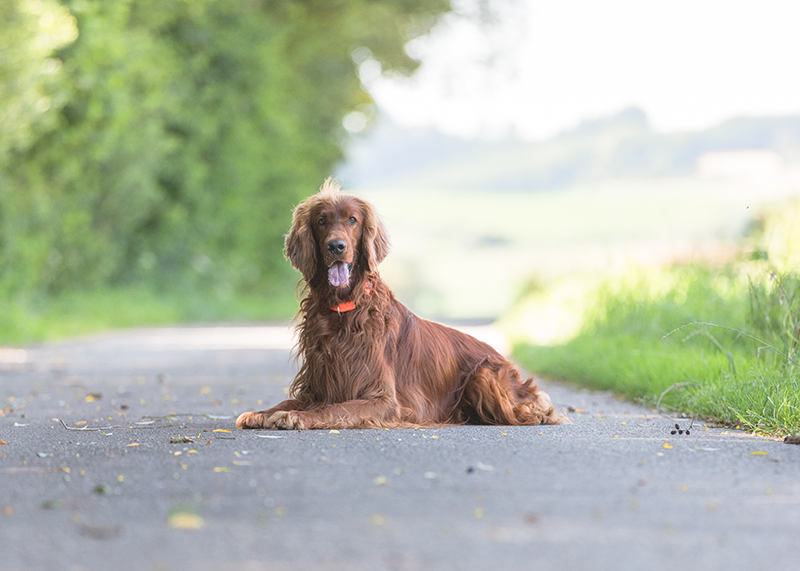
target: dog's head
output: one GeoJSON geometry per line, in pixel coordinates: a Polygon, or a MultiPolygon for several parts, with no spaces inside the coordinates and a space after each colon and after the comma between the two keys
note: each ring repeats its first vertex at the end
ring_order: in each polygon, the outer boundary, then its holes
{"type": "Polygon", "coordinates": [[[286,256],[308,284],[326,283],[333,289],[350,289],[355,282],[354,277],[362,273],[376,271],[378,264],[388,255],[389,241],[382,223],[371,205],[362,199],[339,191],[339,186],[329,178],[325,182],[319,192],[295,208],[291,230],[285,240],[286,256]]]}

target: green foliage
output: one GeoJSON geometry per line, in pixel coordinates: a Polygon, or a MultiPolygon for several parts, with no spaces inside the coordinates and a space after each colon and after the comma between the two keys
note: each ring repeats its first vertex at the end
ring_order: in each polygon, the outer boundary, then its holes
{"type": "Polygon", "coordinates": [[[664,391],[679,383],[691,383],[696,386],[670,390],[663,398],[662,405],[726,423],[739,424],[753,430],[787,433],[800,429],[800,368],[787,357],[797,354],[797,332],[794,317],[800,304],[800,283],[796,274],[789,274],[780,279],[766,271],[763,263],[745,266],[756,277],[748,278],[742,267],[732,266],[716,270],[701,266],[677,266],[662,272],[635,272],[622,279],[610,280],[599,287],[580,332],[566,343],[552,347],[525,345],[517,346],[517,354],[524,364],[539,373],[568,379],[595,388],[616,391],[654,407],[664,391]]]}
{"type": "Polygon", "coordinates": [[[284,320],[297,308],[292,289],[283,288],[270,295],[244,293],[224,299],[204,292],[156,291],[147,285],[66,292],[56,296],[17,295],[12,303],[0,303],[0,338],[7,342],[43,341],[89,334],[104,330],[146,325],[151,326],[180,324],[190,322],[243,322],[259,320],[284,320]]]}
{"type": "Polygon", "coordinates": [[[446,2],[403,1],[129,0],[8,0],[0,7],[0,299],[144,284],[165,291],[204,290],[226,298],[238,293],[270,291],[277,282],[289,286],[296,278],[282,258],[282,236],[288,226],[293,205],[316,189],[341,157],[342,116],[370,100],[362,88],[350,52],[364,47],[388,69],[409,73],[415,65],[402,50],[409,33],[423,33],[448,6],[446,2]]]}

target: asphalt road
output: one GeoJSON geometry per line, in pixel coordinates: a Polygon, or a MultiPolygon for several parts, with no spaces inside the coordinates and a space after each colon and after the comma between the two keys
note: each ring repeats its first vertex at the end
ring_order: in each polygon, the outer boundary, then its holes
{"type": "Polygon", "coordinates": [[[293,372],[285,327],[230,327],[135,330],[53,345],[0,350],[0,570],[303,570],[666,569],[799,569],[795,547],[800,526],[800,447],[695,422],[690,434],[669,434],[677,421],[608,396],[545,383],[554,400],[575,422],[567,426],[281,432],[235,430],[235,416],[248,409],[267,407],[281,400],[293,372]]]}

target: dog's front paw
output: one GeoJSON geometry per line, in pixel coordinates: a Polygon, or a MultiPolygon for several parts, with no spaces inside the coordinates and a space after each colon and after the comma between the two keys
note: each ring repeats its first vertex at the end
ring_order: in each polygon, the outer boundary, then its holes
{"type": "Polygon", "coordinates": [[[272,428],[288,430],[304,430],[306,426],[301,413],[293,411],[279,411],[271,415],[267,421],[267,427],[272,428]]]}
{"type": "Polygon", "coordinates": [[[270,418],[263,412],[245,412],[238,417],[236,423],[236,427],[240,429],[252,429],[269,428],[268,419],[270,418]]]}

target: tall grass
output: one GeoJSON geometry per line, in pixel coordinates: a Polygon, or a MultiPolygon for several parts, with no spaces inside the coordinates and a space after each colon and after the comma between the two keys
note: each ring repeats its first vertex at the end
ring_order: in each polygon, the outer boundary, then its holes
{"type": "Polygon", "coordinates": [[[584,304],[582,325],[571,339],[556,345],[541,346],[526,342],[516,345],[516,355],[524,365],[543,375],[565,379],[592,388],[611,390],[654,407],[663,393],[661,406],[725,424],[739,425],[751,430],[776,434],[794,433],[800,429],[800,272],[790,247],[792,240],[777,240],[784,248],[754,248],[774,242],[781,217],[766,222],[760,233],[743,245],[740,258],[718,268],[701,265],[680,265],[657,271],[632,270],[623,275],[601,280],[584,304]]]}

